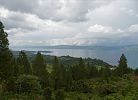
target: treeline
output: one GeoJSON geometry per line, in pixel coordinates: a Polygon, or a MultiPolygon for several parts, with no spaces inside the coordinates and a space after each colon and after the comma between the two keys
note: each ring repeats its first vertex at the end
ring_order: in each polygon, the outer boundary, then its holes
{"type": "MultiPolygon", "coordinates": [[[[78,64],[73,65],[69,66],[65,66],[59,61],[58,57],[54,57],[52,66],[50,68],[52,69],[48,69],[46,61],[41,53],[42,52],[37,52],[37,53],[32,62],[29,61],[27,56],[25,52],[24,51],[20,51],[18,57],[14,57],[11,52],[9,48],[9,43],[7,37],[8,36],[4,29],[2,22],[0,22],[0,98],[5,98],[5,93],[25,94],[23,93],[38,95],[36,94],[42,95],[45,99],[46,100],[52,100],[50,99],[59,100],[64,100],[65,98],[65,92],[71,92],[75,91],[87,93],[91,93],[92,92],[90,86],[91,85],[85,85],[89,83],[88,80],[95,79],[95,80],[99,79],[108,82],[110,78],[115,77],[125,77],[125,75],[132,74],[138,75],[138,69],[133,70],[127,66],[127,60],[124,54],[120,57],[119,64],[117,67],[113,68],[103,66],[97,67],[89,63],[85,63],[83,59],[81,57],[79,60],[78,64]]],[[[108,92],[110,91],[106,91],[106,93],[108,92]]]]}

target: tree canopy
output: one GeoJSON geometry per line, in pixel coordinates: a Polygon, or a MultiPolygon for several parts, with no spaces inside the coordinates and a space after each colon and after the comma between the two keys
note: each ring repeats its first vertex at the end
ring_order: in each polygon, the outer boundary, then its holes
{"type": "Polygon", "coordinates": [[[8,38],[7,40],[8,35],[4,30],[4,26],[2,22],[0,22],[0,80],[6,80],[10,78],[12,76],[13,68],[12,67],[14,66],[11,66],[12,62],[12,54],[10,50],[9,49],[9,43],[8,38]]]}

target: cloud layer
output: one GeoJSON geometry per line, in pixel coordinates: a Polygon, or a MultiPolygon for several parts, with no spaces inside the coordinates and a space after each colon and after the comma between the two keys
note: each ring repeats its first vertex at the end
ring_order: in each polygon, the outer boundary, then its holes
{"type": "Polygon", "coordinates": [[[138,1],[136,0],[21,0],[23,1],[17,0],[0,0],[0,20],[4,23],[6,30],[8,33],[11,46],[28,45],[119,45],[138,44],[138,5],[137,7],[138,1]]]}

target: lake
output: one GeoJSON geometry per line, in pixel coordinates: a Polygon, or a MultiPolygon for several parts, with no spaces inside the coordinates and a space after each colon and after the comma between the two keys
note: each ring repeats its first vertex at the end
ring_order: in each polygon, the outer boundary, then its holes
{"type": "MultiPolygon", "coordinates": [[[[43,54],[48,55],[64,56],[68,56],[67,55],[75,57],[79,57],[86,58],[90,57],[91,58],[95,58],[100,59],[112,65],[118,65],[118,61],[122,53],[124,53],[127,58],[128,62],[128,64],[129,66],[134,68],[138,67],[138,50],[136,49],[131,49],[133,48],[129,49],[128,48],[118,49],[62,49],[64,48],[60,49],[56,49],[40,48],[39,49],[37,48],[23,48],[21,49],[23,50],[34,51],[52,51],[47,53],[43,52],[42,52],[43,54]]],[[[17,49],[14,48],[14,50],[21,50],[18,48],[19,49],[15,48],[17,49]]]]}

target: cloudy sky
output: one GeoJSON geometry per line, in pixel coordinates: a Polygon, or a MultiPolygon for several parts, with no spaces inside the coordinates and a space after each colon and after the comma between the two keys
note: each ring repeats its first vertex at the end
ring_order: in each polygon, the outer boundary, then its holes
{"type": "Polygon", "coordinates": [[[6,31],[9,35],[10,46],[33,45],[42,45],[40,46],[49,45],[105,45],[110,46],[117,45],[121,45],[138,44],[138,0],[0,0],[0,20],[4,23],[6,31]]]}

